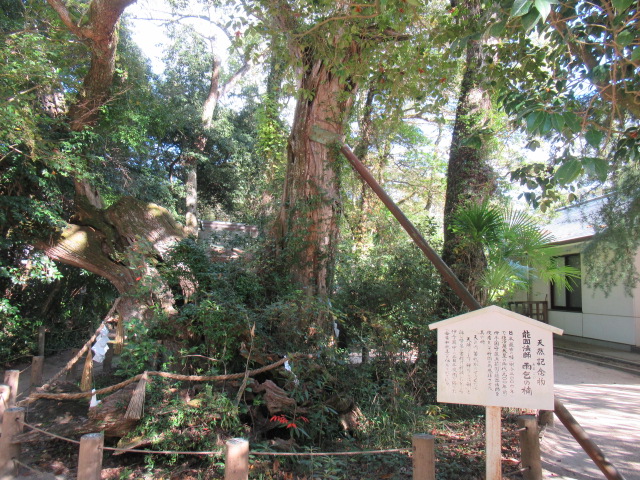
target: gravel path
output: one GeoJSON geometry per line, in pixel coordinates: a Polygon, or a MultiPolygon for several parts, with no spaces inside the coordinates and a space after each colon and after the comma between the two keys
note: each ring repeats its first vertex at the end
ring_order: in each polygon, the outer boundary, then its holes
{"type": "MultiPolygon", "coordinates": [[[[640,480],[640,376],[556,355],[554,358],[556,394],[580,424],[600,447],[608,458],[628,480],[640,480]]],[[[604,476],[560,422],[556,418],[555,426],[547,429],[542,440],[542,458],[547,478],[554,479],[560,478],[582,480],[603,479],[604,476]]]]}

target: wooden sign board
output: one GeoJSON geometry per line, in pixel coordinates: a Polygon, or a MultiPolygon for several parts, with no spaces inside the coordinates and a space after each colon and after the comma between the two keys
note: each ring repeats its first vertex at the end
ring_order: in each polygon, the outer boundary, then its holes
{"type": "Polygon", "coordinates": [[[489,406],[553,410],[554,399],[553,344],[552,333],[563,334],[560,329],[499,307],[491,306],[432,324],[429,328],[438,330],[438,360],[437,398],[438,402],[489,406]]]}

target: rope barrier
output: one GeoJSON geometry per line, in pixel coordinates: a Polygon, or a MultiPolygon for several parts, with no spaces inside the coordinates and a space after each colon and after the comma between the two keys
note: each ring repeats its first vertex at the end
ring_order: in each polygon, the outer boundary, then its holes
{"type": "MultiPolygon", "coordinates": [[[[250,452],[251,455],[262,456],[336,456],[359,455],[372,454],[395,453],[410,453],[412,450],[408,448],[402,449],[373,450],[363,451],[341,452],[272,452],[256,451],[250,452]]],[[[184,451],[162,450],[130,449],[104,446],[104,450],[127,453],[161,454],[164,455],[190,455],[213,456],[220,456],[224,455],[224,451],[184,451]]],[[[39,428],[24,422],[19,422],[25,427],[56,439],[79,445],[79,441],[58,435],[39,428]]]]}
{"type": "Polygon", "coordinates": [[[70,370],[91,346],[91,344],[95,341],[106,322],[114,309],[117,302],[116,302],[105,318],[100,324],[100,325],[93,335],[70,361],[57,373],[42,386],[41,389],[45,390],[49,387],[59,378],[64,374],[70,370]]]}
{"type": "Polygon", "coordinates": [[[41,433],[47,436],[71,443],[80,445],[79,441],[71,439],[46,431],[34,426],[27,423],[23,421],[17,420],[20,423],[25,427],[30,429],[41,433]]]}
{"type": "MultiPolygon", "coordinates": [[[[439,446],[447,447],[465,444],[470,445],[484,440],[485,436],[476,436],[478,437],[473,437],[469,439],[464,439],[451,442],[442,441],[437,443],[439,446]]],[[[514,436],[527,429],[526,427],[522,427],[511,431],[501,433],[503,437],[509,437],[514,436]]]]}
{"type": "MultiPolygon", "coordinates": [[[[246,376],[254,376],[283,365],[286,361],[301,357],[310,357],[309,355],[303,354],[295,354],[288,357],[284,357],[276,362],[266,366],[246,372],[232,374],[208,376],[186,375],[166,372],[152,371],[146,373],[150,376],[156,376],[181,381],[220,381],[240,379],[246,376]]],[[[33,393],[28,397],[31,399],[39,399],[37,398],[60,400],[75,400],[84,398],[88,398],[94,395],[102,395],[114,392],[127,386],[141,379],[143,374],[138,375],[112,386],[99,389],[94,392],[64,393],[55,394],[38,391],[33,393]]]]}
{"type": "Polygon", "coordinates": [[[159,454],[170,455],[190,455],[213,456],[223,456],[225,452],[221,450],[219,451],[156,451],[141,449],[130,449],[114,447],[103,447],[103,450],[116,451],[116,452],[131,453],[159,454]]]}
{"type": "Polygon", "coordinates": [[[251,451],[249,455],[262,456],[339,456],[362,455],[373,454],[396,453],[408,453],[413,450],[409,448],[402,449],[373,450],[365,451],[335,452],[277,452],[255,451],[251,451]]]}
{"type": "MultiPolygon", "coordinates": [[[[396,449],[388,449],[359,451],[339,452],[279,452],[257,451],[251,451],[249,455],[260,456],[344,456],[395,453],[408,453],[412,452],[412,448],[400,448],[396,449]]],[[[138,453],[162,455],[188,455],[211,456],[220,456],[224,455],[224,451],[178,451],[164,450],[160,451],[141,449],[132,449],[113,447],[104,447],[104,450],[127,453],[138,453]]],[[[60,440],[75,444],[80,444],[79,441],[64,437],[44,430],[24,422],[20,422],[23,426],[41,433],[47,436],[60,440]]],[[[437,443],[441,446],[451,446],[459,444],[468,444],[477,440],[482,440],[483,436],[451,443],[437,443]]]]}
{"type": "Polygon", "coordinates": [[[509,477],[522,473],[531,469],[531,467],[525,467],[509,473],[505,474],[502,476],[509,477]]]}
{"type": "Polygon", "coordinates": [[[34,468],[28,465],[21,462],[15,458],[12,458],[13,462],[22,467],[38,475],[38,477],[43,478],[47,478],[51,475],[39,470],[34,468]]]}

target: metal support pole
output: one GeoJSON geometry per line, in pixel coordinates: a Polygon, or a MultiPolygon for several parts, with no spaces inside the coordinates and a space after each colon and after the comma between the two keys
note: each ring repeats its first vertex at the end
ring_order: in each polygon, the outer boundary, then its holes
{"type": "Polygon", "coordinates": [[[540,451],[540,444],[537,419],[534,415],[523,415],[518,417],[518,426],[525,429],[520,431],[521,461],[523,469],[528,469],[523,472],[523,480],[542,480],[542,469],[540,451]]]}
{"type": "Polygon", "coordinates": [[[413,451],[413,480],[435,480],[435,437],[427,434],[414,434],[412,437],[413,451]]]}

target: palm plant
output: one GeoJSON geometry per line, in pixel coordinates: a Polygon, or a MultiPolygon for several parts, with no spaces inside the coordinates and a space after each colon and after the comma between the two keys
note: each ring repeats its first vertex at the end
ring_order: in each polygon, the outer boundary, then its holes
{"type": "Polygon", "coordinates": [[[452,223],[452,231],[463,239],[463,245],[472,250],[481,250],[486,258],[487,268],[478,282],[483,291],[480,301],[485,304],[495,304],[510,296],[518,290],[527,290],[533,280],[538,279],[562,285],[571,290],[572,282],[580,277],[580,271],[574,267],[558,265],[555,259],[558,251],[551,244],[553,237],[550,233],[542,229],[533,217],[525,212],[509,208],[493,206],[486,202],[481,204],[470,204],[458,210],[452,223]]]}

